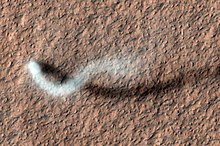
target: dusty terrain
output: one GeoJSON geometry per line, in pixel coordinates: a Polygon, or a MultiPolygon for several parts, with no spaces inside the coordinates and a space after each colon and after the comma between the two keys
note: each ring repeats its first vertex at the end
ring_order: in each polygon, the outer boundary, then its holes
{"type": "Polygon", "coordinates": [[[176,145],[206,145],[215,146],[220,145],[220,40],[220,0],[194,1],[128,1],[83,1],[79,0],[65,1],[53,1],[47,2],[43,0],[31,1],[21,0],[13,1],[0,0],[0,145],[19,145],[23,146],[40,145],[176,145]],[[121,79],[120,86],[114,86],[116,80],[113,76],[99,75],[83,89],[79,93],[69,96],[66,100],[52,97],[35,86],[27,72],[25,65],[31,58],[35,59],[55,68],[58,76],[67,76],[72,77],[78,68],[86,65],[89,61],[104,57],[110,57],[115,54],[121,56],[125,54],[136,54],[138,59],[147,63],[142,67],[150,70],[148,75],[141,75],[136,78],[128,77],[121,79]]]}

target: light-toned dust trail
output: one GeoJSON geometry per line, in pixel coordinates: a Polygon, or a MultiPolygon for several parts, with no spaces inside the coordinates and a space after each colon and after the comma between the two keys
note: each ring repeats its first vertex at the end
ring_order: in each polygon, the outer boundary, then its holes
{"type": "Polygon", "coordinates": [[[82,87],[88,82],[96,75],[100,73],[107,73],[113,76],[123,76],[127,74],[136,74],[137,70],[134,68],[130,67],[131,61],[130,59],[126,58],[119,59],[115,59],[103,58],[103,59],[90,62],[86,67],[81,69],[75,74],[74,78],[68,80],[64,83],[58,84],[54,82],[48,81],[45,77],[45,73],[43,72],[41,67],[39,63],[33,60],[29,61],[27,65],[27,68],[33,80],[39,88],[40,88],[45,91],[49,94],[53,96],[65,96],[71,94],[71,93],[79,91],[81,87],[82,87]]]}

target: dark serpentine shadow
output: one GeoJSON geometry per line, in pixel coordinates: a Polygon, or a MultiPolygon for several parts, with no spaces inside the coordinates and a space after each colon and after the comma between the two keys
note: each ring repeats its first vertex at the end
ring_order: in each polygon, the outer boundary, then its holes
{"type": "Polygon", "coordinates": [[[117,100],[122,100],[125,98],[133,97],[136,96],[136,101],[143,101],[148,94],[153,94],[155,95],[167,93],[174,90],[178,90],[182,87],[187,84],[197,84],[202,80],[206,78],[216,78],[218,81],[220,78],[220,66],[213,66],[211,67],[204,67],[197,69],[190,70],[185,72],[180,72],[178,76],[174,77],[174,78],[164,82],[156,82],[152,84],[154,85],[149,85],[144,83],[130,88],[110,88],[98,86],[91,83],[86,85],[85,89],[92,93],[90,94],[100,95],[104,97],[105,98],[120,98],[117,100]]]}

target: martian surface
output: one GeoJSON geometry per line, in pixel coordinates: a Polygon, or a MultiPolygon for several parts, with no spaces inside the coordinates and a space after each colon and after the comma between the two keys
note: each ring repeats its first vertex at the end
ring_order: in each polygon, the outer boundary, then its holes
{"type": "MultiPolygon", "coordinates": [[[[6,146],[15,145],[21,146],[44,145],[77,146],[130,145],[189,145],[220,146],[220,0],[203,1],[197,0],[164,0],[160,1],[152,0],[64,0],[49,1],[41,0],[0,0],[0,145],[6,146]],[[75,93],[64,90],[57,97],[47,93],[47,86],[38,86],[29,71],[27,65],[30,60],[36,60],[42,68],[42,74],[47,81],[59,85],[66,85],[84,69],[83,84],[75,93]],[[101,60],[108,60],[99,65],[94,65],[91,72],[89,65],[101,60]],[[64,92],[68,93],[64,98],[64,92]]],[[[76,80],[75,85],[80,84],[82,80],[76,80]]],[[[53,88],[52,93],[57,93],[53,88]]]]}

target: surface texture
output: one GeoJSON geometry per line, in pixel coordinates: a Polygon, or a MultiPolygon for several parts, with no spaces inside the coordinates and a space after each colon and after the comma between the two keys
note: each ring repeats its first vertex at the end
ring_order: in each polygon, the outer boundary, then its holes
{"type": "Polygon", "coordinates": [[[202,1],[178,1],[174,0],[166,1],[83,1],[79,0],[73,1],[46,1],[42,0],[34,1],[13,1],[0,0],[0,7],[0,134],[0,145],[73,145],[165,145],[220,145],[220,39],[220,1],[216,0],[202,1]],[[102,58],[112,58],[113,55],[119,57],[130,56],[132,61],[127,68],[134,68],[137,75],[128,74],[124,76],[113,76],[106,73],[98,74],[78,92],[65,98],[55,98],[40,90],[32,81],[25,66],[31,58],[39,61],[44,65],[48,80],[62,82],[62,78],[73,78],[75,72],[92,61],[102,58]]]}

